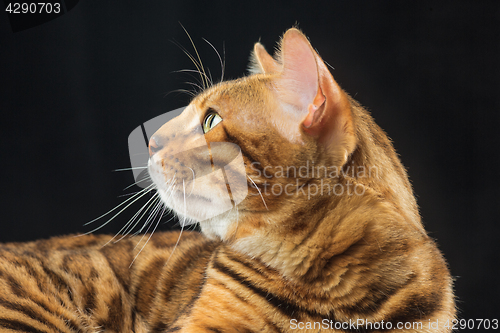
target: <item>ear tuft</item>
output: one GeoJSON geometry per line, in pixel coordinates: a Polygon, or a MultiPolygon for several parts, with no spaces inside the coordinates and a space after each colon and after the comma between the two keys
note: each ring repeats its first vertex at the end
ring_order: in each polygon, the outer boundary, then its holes
{"type": "Polygon", "coordinates": [[[254,50],[251,51],[249,62],[247,69],[250,75],[259,74],[265,73],[264,72],[258,60],[254,48],[254,50]]]}
{"type": "Polygon", "coordinates": [[[263,45],[258,42],[254,46],[254,48],[251,54],[250,59],[248,70],[250,74],[275,73],[281,70],[279,63],[276,62],[270,54],[268,54],[263,45]]]}

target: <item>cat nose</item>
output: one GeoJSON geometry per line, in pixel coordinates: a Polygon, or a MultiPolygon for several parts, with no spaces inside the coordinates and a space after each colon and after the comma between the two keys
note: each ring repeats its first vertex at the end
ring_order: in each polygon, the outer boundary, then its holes
{"type": "Polygon", "coordinates": [[[150,138],[148,150],[149,150],[149,156],[151,157],[157,152],[163,148],[163,146],[157,141],[159,141],[157,137],[154,136],[150,138]]]}

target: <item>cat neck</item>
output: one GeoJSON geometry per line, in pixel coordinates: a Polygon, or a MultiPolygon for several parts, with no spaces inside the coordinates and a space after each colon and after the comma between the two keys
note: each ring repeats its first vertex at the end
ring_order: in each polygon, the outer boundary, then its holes
{"type": "MultiPolygon", "coordinates": [[[[362,253],[376,249],[381,251],[392,240],[384,239],[383,232],[377,232],[372,229],[377,226],[376,219],[384,219],[401,220],[389,205],[381,200],[374,192],[368,190],[362,195],[331,197],[319,197],[314,200],[306,202],[303,206],[296,206],[293,212],[287,212],[288,219],[283,221],[283,212],[276,212],[272,214],[266,214],[266,220],[252,221],[254,225],[260,222],[260,227],[252,233],[236,232],[232,238],[227,241],[232,249],[251,258],[258,259],[268,266],[277,270],[285,277],[291,280],[317,284],[322,290],[332,288],[340,281],[343,270],[332,273],[332,262],[342,260],[346,266],[349,261],[359,261],[356,257],[362,253]],[[331,274],[339,276],[333,279],[331,274]]],[[[248,221],[241,220],[239,225],[245,225],[248,221]]]]}

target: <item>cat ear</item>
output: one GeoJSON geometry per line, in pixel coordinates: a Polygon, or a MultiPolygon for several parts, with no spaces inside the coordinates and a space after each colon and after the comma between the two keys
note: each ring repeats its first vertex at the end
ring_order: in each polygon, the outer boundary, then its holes
{"type": "Polygon", "coordinates": [[[263,45],[258,42],[254,46],[254,48],[250,59],[249,70],[251,74],[267,73],[275,73],[281,71],[281,66],[274,60],[272,56],[268,54],[263,45]]]}
{"type": "Polygon", "coordinates": [[[287,104],[286,113],[291,116],[286,117],[288,130],[293,133],[299,131],[315,138],[321,143],[329,146],[334,144],[339,148],[345,149],[345,159],[354,149],[356,142],[349,100],[347,96],[336,82],[323,61],[313,49],[306,37],[297,29],[293,28],[288,30],[282,38],[281,47],[281,60],[283,64],[282,72],[275,85],[280,99],[287,104]]]}

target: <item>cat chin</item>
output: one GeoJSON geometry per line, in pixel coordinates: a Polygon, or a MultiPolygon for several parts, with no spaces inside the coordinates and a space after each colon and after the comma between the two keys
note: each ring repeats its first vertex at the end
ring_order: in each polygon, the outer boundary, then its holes
{"type": "Polygon", "coordinates": [[[205,221],[220,220],[219,215],[225,215],[221,212],[227,211],[227,209],[222,209],[218,203],[216,198],[207,198],[203,196],[192,194],[188,195],[178,191],[167,191],[159,187],[158,187],[157,191],[166,207],[170,209],[178,215],[182,225],[189,225],[205,221]]]}

